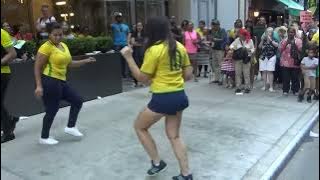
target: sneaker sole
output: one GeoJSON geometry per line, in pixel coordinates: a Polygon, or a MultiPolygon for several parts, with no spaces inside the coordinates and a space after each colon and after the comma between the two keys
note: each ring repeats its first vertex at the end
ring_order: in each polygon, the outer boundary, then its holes
{"type": "Polygon", "coordinates": [[[77,136],[68,132],[64,132],[67,134],[74,137],[83,137],[84,135],[77,136]]]}
{"type": "Polygon", "coordinates": [[[59,142],[51,144],[50,144],[43,142],[39,141],[39,144],[44,145],[57,145],[59,142]]]}
{"type": "Polygon", "coordinates": [[[157,173],[153,175],[151,175],[147,174],[148,177],[153,177],[158,175],[163,172],[167,170],[168,166],[166,166],[166,167],[157,173]]]}

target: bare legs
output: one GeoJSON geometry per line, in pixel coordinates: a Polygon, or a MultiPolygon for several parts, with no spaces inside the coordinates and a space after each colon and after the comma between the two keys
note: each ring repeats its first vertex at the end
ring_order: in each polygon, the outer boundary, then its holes
{"type": "MultiPolygon", "coordinates": [[[[145,150],[148,154],[151,160],[156,163],[160,162],[159,154],[155,143],[153,139],[148,130],[151,126],[160,120],[164,115],[153,112],[149,109],[145,107],[145,110],[139,114],[138,118],[136,121],[134,126],[139,139],[145,150]]],[[[180,126],[182,117],[182,111],[176,114],[178,115],[170,116],[166,116],[166,133],[171,144],[174,152],[179,162],[181,173],[186,176],[189,175],[189,169],[186,148],[181,139],[179,135],[180,126]]]]}
{"type": "Polygon", "coordinates": [[[264,71],[262,72],[262,76],[264,83],[264,87],[261,89],[266,90],[267,84],[271,85],[270,86],[270,87],[269,91],[273,91],[273,85],[274,75],[272,71],[264,71]]]}

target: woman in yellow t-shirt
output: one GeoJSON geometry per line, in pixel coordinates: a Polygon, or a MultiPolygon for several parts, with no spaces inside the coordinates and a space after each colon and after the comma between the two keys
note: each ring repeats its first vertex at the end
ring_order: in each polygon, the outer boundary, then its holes
{"type": "Polygon", "coordinates": [[[40,144],[46,144],[53,145],[59,142],[53,138],[49,137],[49,132],[55,116],[59,109],[59,101],[64,100],[71,104],[69,119],[67,127],[65,129],[65,133],[78,137],[82,137],[84,135],[75,127],[77,118],[83,103],[83,99],[66,83],[66,76],[68,68],[79,67],[88,63],[95,62],[95,59],[91,57],[87,59],[77,61],[73,61],[67,45],[61,42],[63,38],[63,31],[60,24],[56,23],[47,24],[47,29],[49,33],[49,40],[40,47],[37,54],[35,65],[35,72],[36,87],[35,94],[37,98],[42,98],[45,108],[45,115],[43,119],[43,126],[40,141],[39,139],[40,144]]]}
{"type": "Polygon", "coordinates": [[[192,69],[188,55],[183,45],[175,40],[170,32],[169,20],[165,17],[153,17],[148,20],[146,27],[146,34],[148,41],[146,45],[146,50],[143,64],[140,71],[132,56],[132,50],[127,46],[120,51],[126,60],[133,75],[139,81],[146,83],[151,83],[152,99],[148,105],[139,115],[135,123],[135,129],[140,141],[144,147],[152,161],[152,167],[147,173],[148,176],[153,176],[165,170],[168,165],[160,159],[156,146],[148,130],[154,124],[159,121],[162,117],[166,117],[166,132],[180,165],[181,171],[181,175],[173,177],[174,180],[192,180],[192,175],[189,171],[188,159],[185,146],[180,138],[179,131],[181,123],[183,110],[187,108],[189,104],[184,89],[185,80],[190,80],[192,77],[192,69]]]}
{"type": "Polygon", "coordinates": [[[15,139],[14,131],[15,125],[15,124],[19,119],[10,115],[8,111],[6,109],[4,105],[5,96],[10,79],[11,75],[11,73],[10,68],[8,64],[15,59],[16,55],[16,52],[12,42],[11,37],[8,32],[2,29],[1,30],[1,130],[3,130],[3,134],[1,137],[1,143],[2,143],[15,139]]]}

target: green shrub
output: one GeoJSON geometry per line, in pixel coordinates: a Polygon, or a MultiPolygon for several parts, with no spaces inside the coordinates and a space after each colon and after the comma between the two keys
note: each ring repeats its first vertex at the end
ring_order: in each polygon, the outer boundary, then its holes
{"type": "MultiPolygon", "coordinates": [[[[104,37],[89,37],[70,39],[72,40],[68,39],[63,40],[63,41],[68,47],[72,56],[84,55],[91,52],[96,51],[100,51],[105,52],[111,49],[113,45],[113,41],[112,41],[111,37],[106,36],[104,37]]],[[[32,41],[28,41],[25,46],[28,48],[27,52],[32,52],[30,53],[36,54],[36,52],[39,47],[37,47],[37,43],[32,41]]],[[[39,42],[39,45],[42,45],[47,40],[39,42]]]]}
{"type": "Polygon", "coordinates": [[[36,54],[37,47],[36,42],[32,41],[26,41],[26,42],[23,47],[27,53],[31,55],[34,54],[32,55],[36,54]]]}

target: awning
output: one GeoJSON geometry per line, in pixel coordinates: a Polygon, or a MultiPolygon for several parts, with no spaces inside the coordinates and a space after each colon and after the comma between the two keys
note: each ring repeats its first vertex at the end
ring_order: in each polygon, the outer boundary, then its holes
{"type": "Polygon", "coordinates": [[[288,7],[290,9],[298,10],[303,11],[304,9],[304,7],[296,2],[292,0],[277,0],[277,1],[282,3],[288,7]]]}

